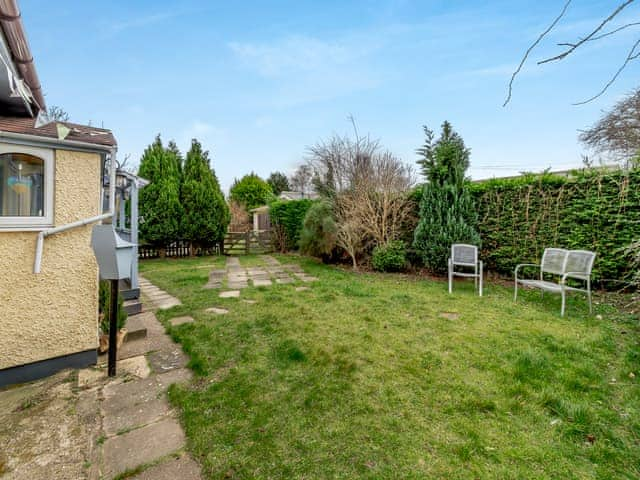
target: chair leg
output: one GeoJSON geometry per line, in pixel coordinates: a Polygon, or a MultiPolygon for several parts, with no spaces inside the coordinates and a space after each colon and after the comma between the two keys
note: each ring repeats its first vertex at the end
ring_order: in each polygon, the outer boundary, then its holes
{"type": "Polygon", "coordinates": [[[481,260],[479,264],[480,269],[479,282],[479,296],[482,297],[483,293],[483,264],[481,260]]]}
{"type": "Polygon", "coordinates": [[[562,302],[561,307],[561,317],[563,317],[565,313],[566,295],[565,291],[563,288],[561,291],[562,302]]]}
{"type": "Polygon", "coordinates": [[[451,261],[449,258],[448,267],[448,284],[449,294],[453,293],[452,292],[452,279],[453,277],[452,272],[452,268],[451,261]]]}
{"type": "Polygon", "coordinates": [[[590,316],[593,312],[592,311],[592,297],[590,281],[588,281],[587,288],[588,298],[589,308],[589,312],[590,316]]]}
{"type": "Polygon", "coordinates": [[[515,286],[514,293],[514,302],[517,301],[518,287],[517,277],[516,280],[514,282],[515,286]]]}

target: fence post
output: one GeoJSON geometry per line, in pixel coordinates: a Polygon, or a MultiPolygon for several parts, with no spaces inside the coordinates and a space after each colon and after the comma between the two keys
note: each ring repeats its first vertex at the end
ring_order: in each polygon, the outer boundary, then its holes
{"type": "Polygon", "coordinates": [[[250,233],[251,232],[247,231],[245,233],[245,253],[248,255],[250,252],[250,233]]]}

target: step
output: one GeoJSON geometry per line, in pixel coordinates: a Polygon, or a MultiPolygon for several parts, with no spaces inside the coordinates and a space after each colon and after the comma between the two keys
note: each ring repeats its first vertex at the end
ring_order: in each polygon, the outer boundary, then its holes
{"type": "Polygon", "coordinates": [[[125,289],[121,288],[120,290],[120,294],[125,301],[127,300],[138,299],[140,296],[140,289],[138,288],[134,289],[128,288],[125,289]]]}
{"type": "Polygon", "coordinates": [[[137,315],[132,315],[128,317],[126,323],[127,335],[125,338],[125,342],[133,341],[139,339],[146,338],[147,334],[147,329],[143,320],[141,316],[137,315]]]}
{"type": "Polygon", "coordinates": [[[125,301],[123,305],[125,310],[129,316],[133,316],[134,315],[142,312],[142,303],[137,299],[132,299],[134,300],[129,300],[125,301]]]}

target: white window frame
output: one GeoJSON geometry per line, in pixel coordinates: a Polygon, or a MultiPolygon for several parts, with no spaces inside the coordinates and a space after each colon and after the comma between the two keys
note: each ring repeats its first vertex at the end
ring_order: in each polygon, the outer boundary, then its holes
{"type": "Polygon", "coordinates": [[[42,148],[6,143],[0,144],[0,155],[14,153],[25,154],[40,158],[44,161],[44,216],[0,216],[0,230],[19,230],[40,229],[53,226],[54,212],[54,186],[55,158],[53,149],[42,148]]]}

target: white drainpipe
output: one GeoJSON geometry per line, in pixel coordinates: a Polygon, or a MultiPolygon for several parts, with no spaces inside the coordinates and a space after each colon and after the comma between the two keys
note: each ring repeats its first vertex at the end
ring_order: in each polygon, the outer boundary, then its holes
{"type": "Polygon", "coordinates": [[[55,227],[39,232],[37,239],[35,259],[34,262],[34,274],[40,273],[43,250],[44,238],[59,233],[75,228],[97,222],[113,217],[115,209],[115,194],[116,172],[116,148],[112,148],[110,152],[110,171],[109,194],[109,211],[106,213],[77,221],[57,227],[55,227]]]}

